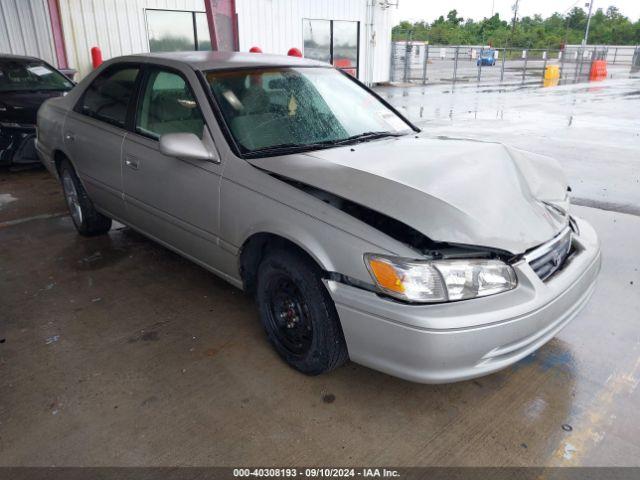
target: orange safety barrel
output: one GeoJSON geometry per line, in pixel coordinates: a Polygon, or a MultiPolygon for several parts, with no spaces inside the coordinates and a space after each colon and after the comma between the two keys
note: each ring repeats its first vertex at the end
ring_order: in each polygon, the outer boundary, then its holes
{"type": "Polygon", "coordinates": [[[608,73],[607,70],[607,64],[606,60],[596,60],[592,62],[589,79],[591,81],[598,81],[606,79],[608,73]]]}

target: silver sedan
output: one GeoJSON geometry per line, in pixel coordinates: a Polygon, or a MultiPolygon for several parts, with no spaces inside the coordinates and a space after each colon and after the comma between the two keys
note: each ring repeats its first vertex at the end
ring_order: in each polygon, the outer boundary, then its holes
{"type": "Polygon", "coordinates": [[[568,185],[555,160],[495,143],[428,137],[376,94],[345,73],[318,62],[289,57],[235,53],[197,52],[128,56],[107,61],[64,97],[50,100],[39,110],[37,149],[43,164],[61,180],[73,222],[81,235],[105,235],[115,218],[255,296],[267,337],[285,362],[309,375],[330,371],[349,360],[407,379],[430,383],[457,381],[488,374],[516,362],[543,345],[578,314],[592,294],[600,265],[600,248],[592,226],[569,214],[568,185]]]}

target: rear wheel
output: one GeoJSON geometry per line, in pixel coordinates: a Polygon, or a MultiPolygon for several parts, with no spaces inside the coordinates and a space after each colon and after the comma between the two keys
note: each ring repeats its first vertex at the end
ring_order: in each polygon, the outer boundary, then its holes
{"type": "Polygon", "coordinates": [[[283,359],[292,367],[308,375],[316,375],[333,370],[347,361],[348,354],[335,306],[322,282],[319,269],[300,254],[283,250],[277,250],[268,254],[260,264],[257,285],[257,299],[262,323],[270,342],[283,359]]]}
{"type": "Polygon", "coordinates": [[[68,160],[64,160],[60,167],[60,176],[64,194],[67,205],[77,231],[82,235],[87,236],[92,236],[104,234],[110,230],[112,223],[111,219],[98,212],[93,205],[77,176],[73,167],[68,160]]]}

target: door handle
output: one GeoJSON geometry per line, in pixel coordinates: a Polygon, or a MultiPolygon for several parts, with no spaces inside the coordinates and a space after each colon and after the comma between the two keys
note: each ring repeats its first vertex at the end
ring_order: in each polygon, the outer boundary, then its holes
{"type": "Polygon", "coordinates": [[[136,170],[138,170],[139,164],[139,160],[135,157],[129,155],[125,157],[125,165],[130,168],[136,170]]]}
{"type": "Polygon", "coordinates": [[[75,139],[75,134],[72,132],[67,132],[64,137],[66,141],[71,142],[73,142],[75,139]]]}

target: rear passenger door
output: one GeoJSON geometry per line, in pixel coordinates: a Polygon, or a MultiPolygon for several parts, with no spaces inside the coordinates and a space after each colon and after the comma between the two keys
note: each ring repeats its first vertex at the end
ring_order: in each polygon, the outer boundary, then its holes
{"type": "Polygon", "coordinates": [[[132,107],[136,85],[141,69],[139,65],[127,64],[116,64],[102,71],[86,89],[73,111],[69,112],[65,121],[63,132],[65,148],[89,196],[97,208],[112,218],[123,219],[125,207],[123,197],[121,166],[121,157],[128,116],[132,107]]]}
{"type": "Polygon", "coordinates": [[[192,133],[199,137],[210,150],[215,152],[215,146],[200,107],[206,103],[206,98],[196,82],[195,74],[151,65],[146,70],[142,79],[132,131],[125,139],[123,157],[123,182],[127,215],[133,225],[148,235],[197,261],[214,268],[219,264],[217,240],[219,231],[219,193],[221,166],[218,162],[181,159],[164,155],[160,152],[159,139],[161,135],[169,133],[192,133]],[[197,96],[188,79],[188,75],[193,76],[194,84],[200,91],[197,96]]]}

